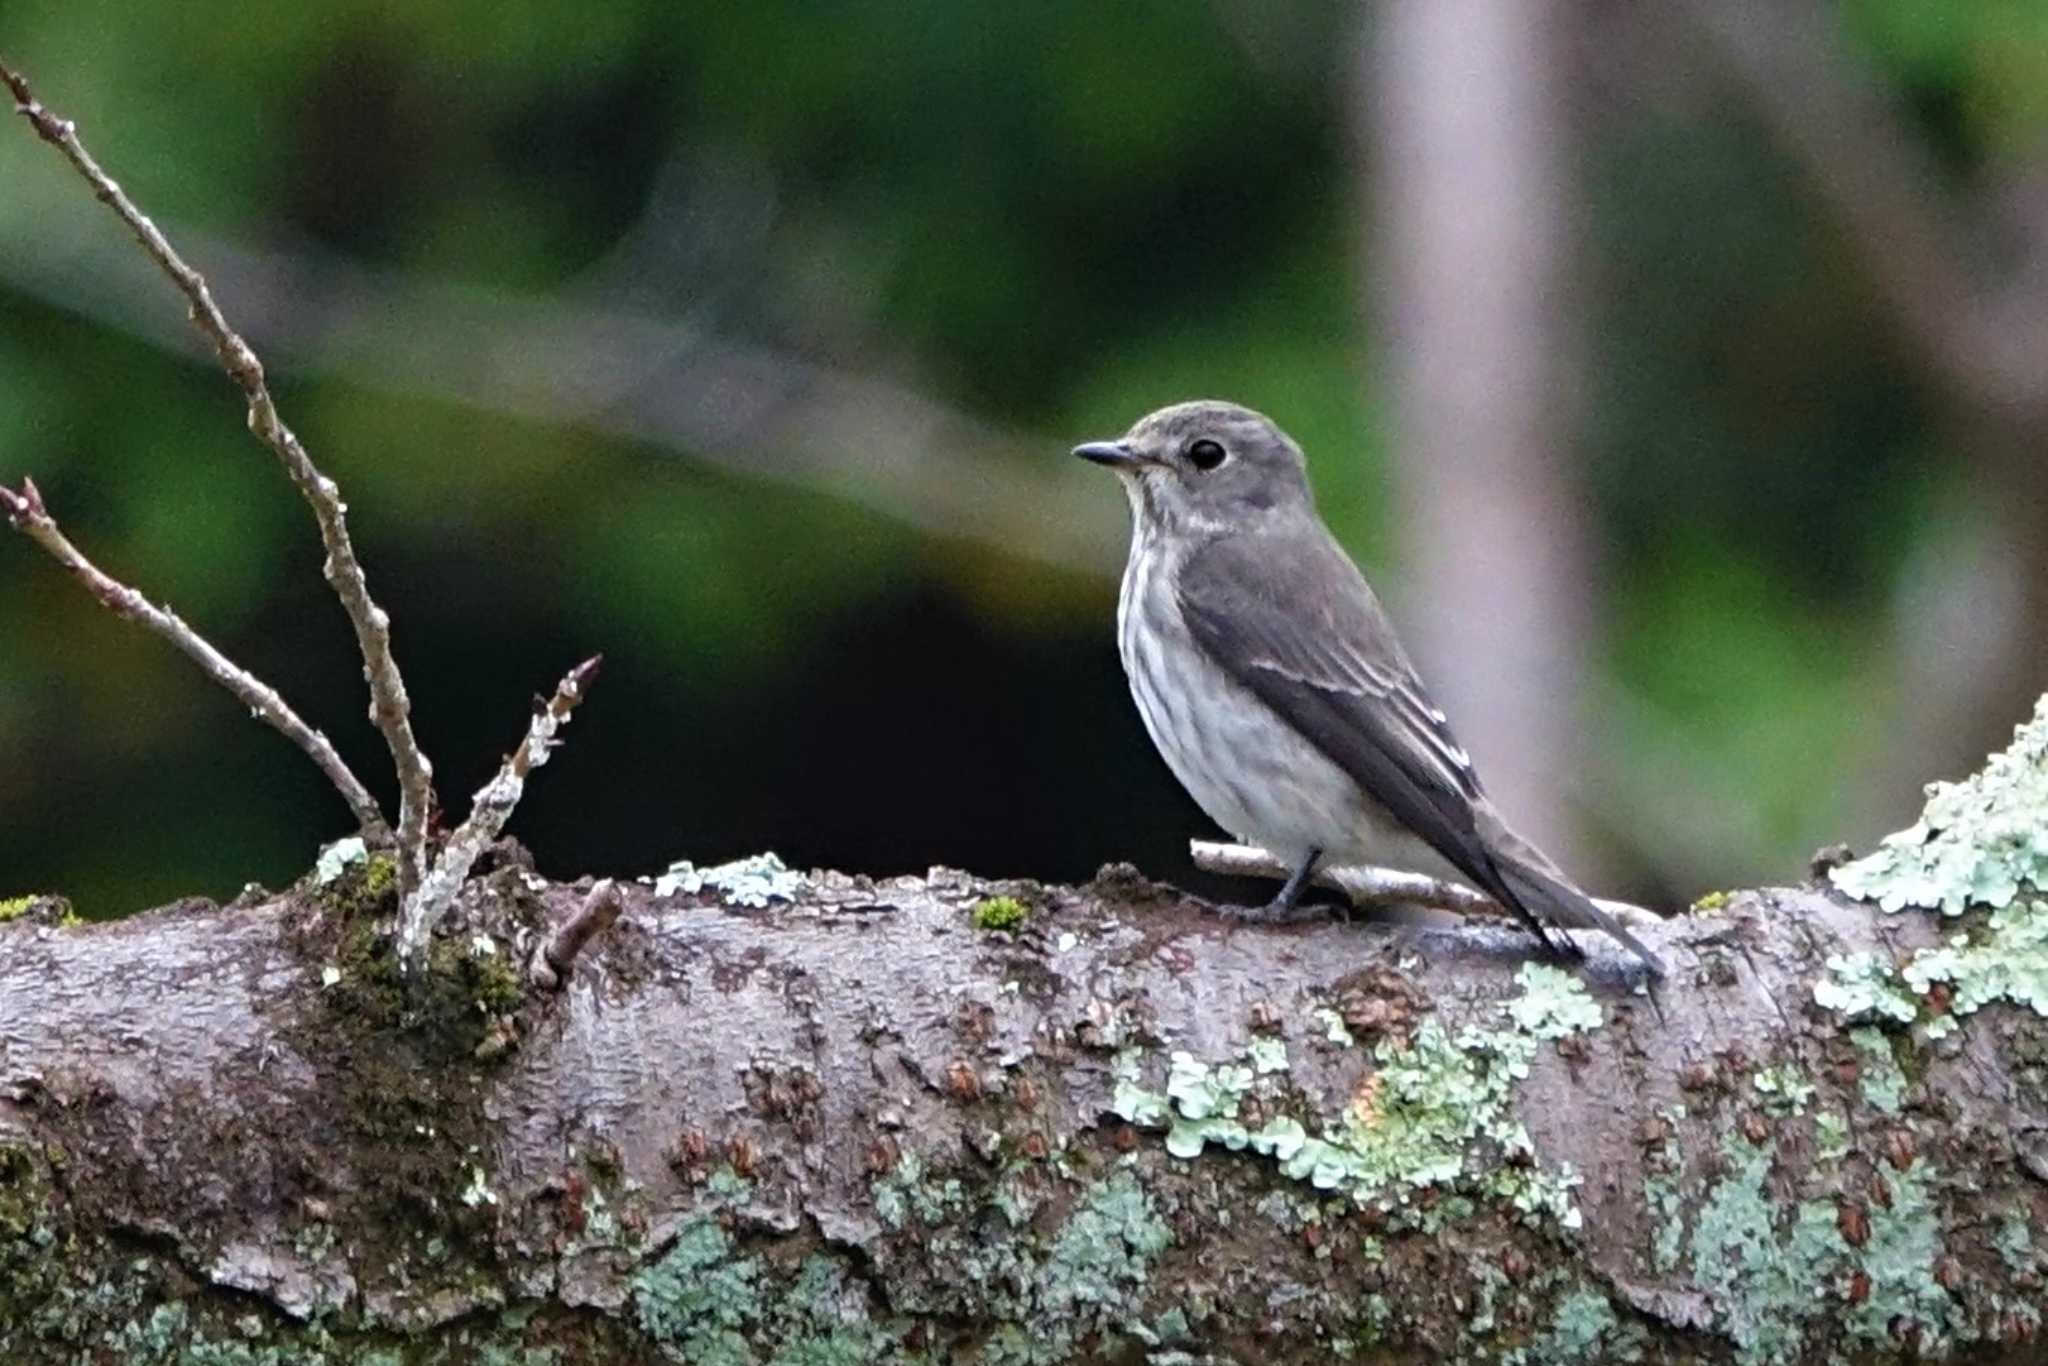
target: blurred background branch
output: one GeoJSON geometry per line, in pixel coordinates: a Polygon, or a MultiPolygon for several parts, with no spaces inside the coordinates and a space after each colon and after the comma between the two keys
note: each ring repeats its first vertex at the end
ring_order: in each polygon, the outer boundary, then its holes
{"type": "Polygon", "coordinates": [[[1810,5],[1688,2],[1686,9],[1770,132],[1812,186],[1905,343],[1939,392],[1942,416],[1981,514],[1978,535],[1946,557],[1924,557],[1912,566],[1896,606],[1901,722],[1863,765],[1874,790],[1897,788],[1946,765],[1960,736],[1988,747],[2048,678],[2048,492],[2040,454],[2048,445],[2048,141],[2039,128],[1961,174],[1944,170],[1925,136],[1863,61],[1844,49],[1824,10],[1810,5]]]}

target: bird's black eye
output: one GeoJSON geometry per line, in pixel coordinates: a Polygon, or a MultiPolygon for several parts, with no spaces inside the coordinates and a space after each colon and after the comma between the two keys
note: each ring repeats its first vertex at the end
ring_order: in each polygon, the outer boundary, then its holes
{"type": "Polygon", "coordinates": [[[1197,440],[1190,444],[1186,453],[1189,460],[1198,470],[1207,471],[1214,470],[1226,460],[1227,453],[1221,443],[1206,438],[1197,440]]]}

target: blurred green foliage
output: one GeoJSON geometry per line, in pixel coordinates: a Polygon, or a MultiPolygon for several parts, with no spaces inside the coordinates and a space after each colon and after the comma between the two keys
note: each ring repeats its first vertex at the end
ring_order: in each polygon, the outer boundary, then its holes
{"type": "MultiPolygon", "coordinates": [[[[1399,530],[1387,516],[1388,433],[1363,306],[1374,244],[1348,117],[1352,8],[1324,3],[974,6],[873,0],[829,6],[346,0],[297,7],[9,0],[0,42],[144,206],[171,227],[533,296],[595,297],[909,387],[1044,441],[1044,459],[1178,397],[1228,396],[1273,412],[1310,450],[1323,507],[1360,558],[1398,579],[1399,530]]],[[[520,729],[527,696],[594,649],[612,666],[517,823],[552,871],[629,871],[774,847],[790,857],[892,871],[943,859],[1001,873],[1076,875],[1121,856],[1176,874],[1200,819],[1153,758],[1128,709],[1110,646],[1111,575],[1048,570],[1030,551],[939,539],[827,496],[740,477],[587,428],[364,387],[272,357],[285,412],[345,490],[451,804],[481,781],[520,729]]],[[[1614,783],[1685,783],[1732,817],[1721,882],[1791,873],[1795,856],[1842,831],[1841,771],[1869,705],[1891,581],[1954,482],[1957,455],[1796,178],[1743,119],[1659,110],[1604,120],[1586,158],[1586,461],[1609,557],[1600,596],[1611,681],[1643,705],[1615,713],[1614,783]]],[[[389,785],[306,517],[213,373],[0,281],[0,478],[31,470],[88,553],[173,605],[298,702],[381,791],[389,785]]],[[[90,915],[295,874],[343,814],[309,768],[155,641],[109,619],[20,542],[0,544],[0,893],[63,889],[90,915]]],[[[2048,47],[2038,6],[1852,0],[1846,24],[1964,161],[2024,144],[2048,122],[2048,47]]],[[[55,199],[84,192],[19,128],[0,138],[0,226],[17,241],[55,199]]],[[[1621,855],[1653,892],[1673,875],[1638,849],[1621,855]]]]}

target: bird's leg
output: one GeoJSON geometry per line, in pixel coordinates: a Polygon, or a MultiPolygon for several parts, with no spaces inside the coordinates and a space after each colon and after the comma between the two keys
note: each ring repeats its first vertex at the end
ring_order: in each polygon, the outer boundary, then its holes
{"type": "Polygon", "coordinates": [[[1308,850],[1300,863],[1293,871],[1268,906],[1269,910],[1278,913],[1288,912],[1294,909],[1322,855],[1322,850],[1313,848],[1308,850]]]}
{"type": "Polygon", "coordinates": [[[1251,923],[1280,924],[1292,923],[1321,917],[1324,913],[1319,907],[1299,907],[1298,902],[1322,854],[1321,849],[1310,849],[1291,873],[1275,897],[1266,905],[1259,907],[1234,907],[1228,912],[1235,918],[1251,923]]]}

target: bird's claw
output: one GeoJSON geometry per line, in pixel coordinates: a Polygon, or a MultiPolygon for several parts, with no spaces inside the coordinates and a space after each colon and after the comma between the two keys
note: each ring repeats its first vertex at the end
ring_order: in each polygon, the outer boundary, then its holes
{"type": "Polygon", "coordinates": [[[1316,904],[1294,903],[1290,905],[1277,900],[1257,906],[1225,905],[1217,908],[1222,915],[1242,923],[1260,925],[1289,925],[1329,919],[1342,913],[1342,908],[1316,904]]]}

